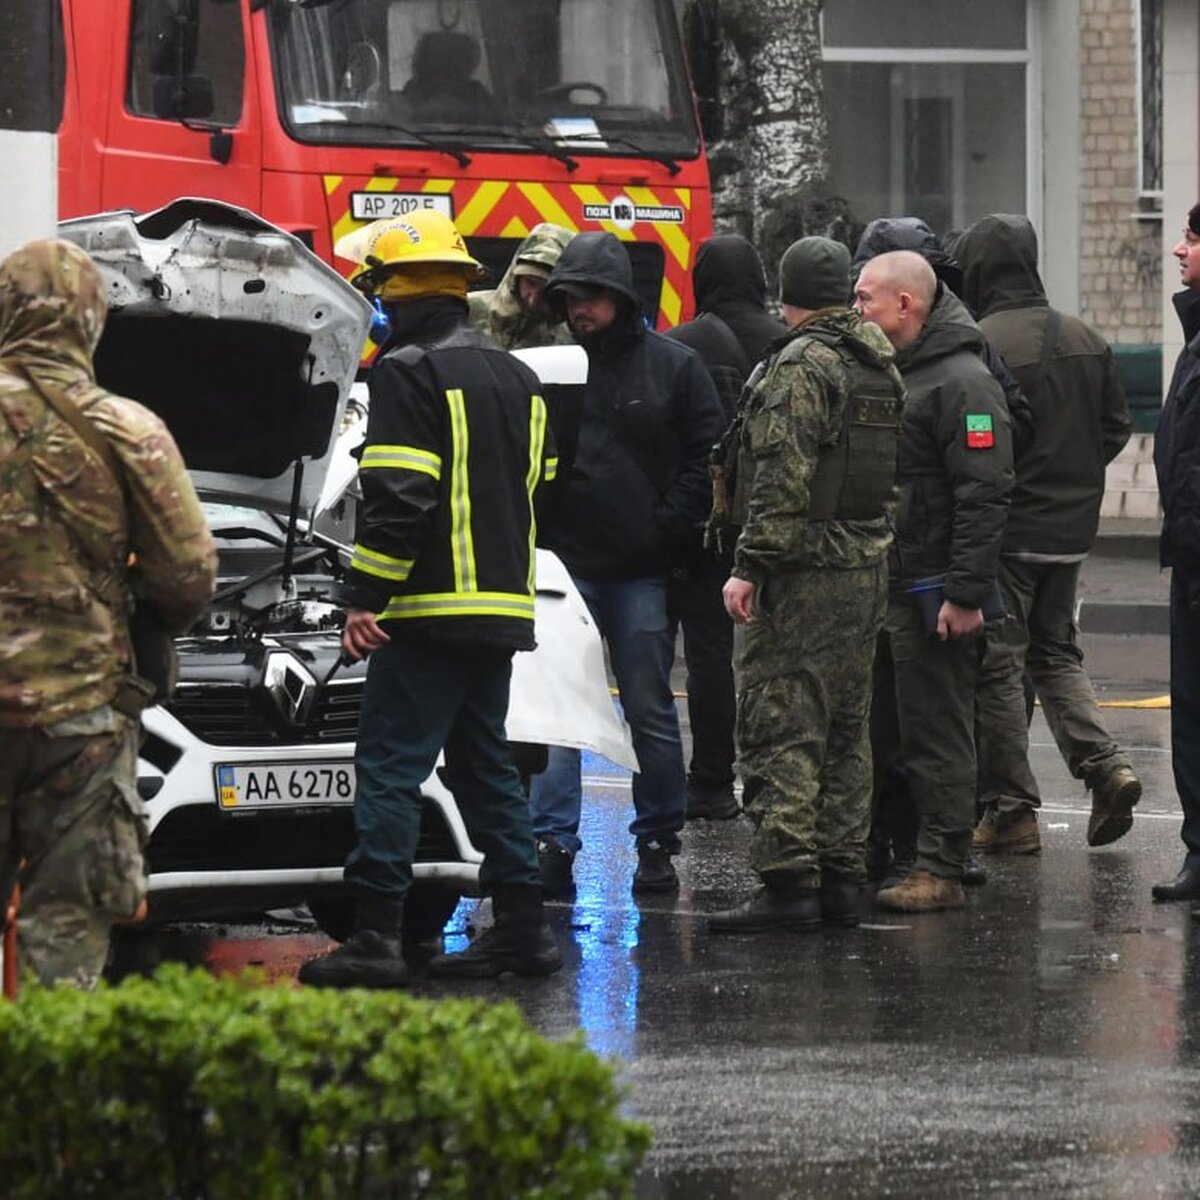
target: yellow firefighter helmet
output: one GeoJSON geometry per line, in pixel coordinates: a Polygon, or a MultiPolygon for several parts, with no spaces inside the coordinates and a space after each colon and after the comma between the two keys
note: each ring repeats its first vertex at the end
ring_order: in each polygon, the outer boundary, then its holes
{"type": "Polygon", "coordinates": [[[468,253],[464,240],[451,219],[432,209],[422,209],[402,217],[378,220],[344,236],[336,242],[335,253],[360,265],[350,278],[351,282],[362,291],[374,292],[387,276],[411,266],[438,266],[458,268],[470,283],[487,278],[487,270],[468,253]]]}

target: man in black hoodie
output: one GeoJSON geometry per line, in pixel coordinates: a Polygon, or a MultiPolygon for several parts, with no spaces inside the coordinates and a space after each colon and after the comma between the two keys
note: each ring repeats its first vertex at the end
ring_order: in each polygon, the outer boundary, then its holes
{"type": "Polygon", "coordinates": [[[1160,565],[1172,568],[1170,611],[1172,765],[1183,816],[1182,836],[1186,850],[1182,871],[1174,881],[1153,886],[1153,896],[1158,901],[1200,899],[1200,738],[1196,737],[1200,722],[1200,487],[1196,484],[1200,469],[1200,207],[1198,203],[1189,211],[1183,235],[1172,252],[1180,263],[1180,280],[1185,288],[1173,297],[1186,343],[1179,354],[1156,433],[1154,457],[1164,515],[1160,546],[1160,565]]]}
{"type": "MultiPolygon", "coordinates": [[[[634,891],[673,891],[679,884],[670,858],[679,851],[686,802],[682,745],[670,679],[674,655],[674,625],[667,610],[669,570],[679,561],[709,509],[708,452],[724,429],[720,400],[698,354],[645,328],[628,255],[615,235],[600,232],[578,234],[565,249],[547,284],[546,300],[564,314],[588,356],[589,372],[581,403],[574,461],[563,465],[543,542],[563,560],[590,609],[606,644],[640,768],[633,778],[634,819],[629,828],[637,843],[638,865],[633,881],[634,891]]],[[[554,750],[548,770],[534,780],[531,799],[545,889],[554,892],[570,886],[571,859],[577,850],[581,796],[579,752],[554,750]]]]}
{"type": "Polygon", "coordinates": [[[1036,234],[1025,216],[990,215],[966,231],[955,245],[963,271],[963,296],[987,338],[1009,364],[1033,407],[1038,434],[1034,446],[1019,459],[998,573],[1009,618],[987,630],[978,693],[982,763],[980,799],[986,808],[972,844],[981,853],[1031,853],[1041,849],[1036,814],[1041,798],[1028,759],[1028,723],[1022,680],[1028,668],[1053,736],[1072,774],[1093,792],[1087,842],[1095,847],[1115,841],[1129,830],[1142,788],[1126,754],[1114,741],[1102,716],[1076,640],[1075,607],[1079,571],[1095,540],[1107,466],[1129,439],[1131,424],[1112,352],[1103,338],[1080,320],[1049,307],[1038,270],[1036,234]]]}
{"type": "Polygon", "coordinates": [[[693,282],[698,318],[710,313],[728,326],[741,346],[749,370],[767,357],[774,343],[788,332],[786,325],[769,314],[766,309],[767,286],[763,265],[755,247],[741,235],[719,235],[705,241],[699,248],[693,270],[693,282]]]}

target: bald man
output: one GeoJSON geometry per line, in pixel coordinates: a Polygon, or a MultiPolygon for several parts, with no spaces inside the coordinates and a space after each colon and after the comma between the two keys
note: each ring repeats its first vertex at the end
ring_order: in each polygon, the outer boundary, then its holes
{"type": "Polygon", "coordinates": [[[876,703],[894,702],[899,736],[899,755],[921,816],[915,865],[907,876],[877,894],[880,907],[913,912],[960,908],[965,902],[960,878],[972,837],[975,813],[976,767],[973,726],[974,696],[984,608],[994,594],[999,554],[1013,481],[1011,429],[1003,392],[979,357],[984,337],[960,301],[939,283],[926,260],[910,250],[879,255],[864,267],[855,290],[855,305],[866,320],[876,323],[894,346],[908,395],[901,418],[897,475],[902,492],[890,562],[890,596],[884,636],[895,674],[894,696],[876,696],[876,703]]]}

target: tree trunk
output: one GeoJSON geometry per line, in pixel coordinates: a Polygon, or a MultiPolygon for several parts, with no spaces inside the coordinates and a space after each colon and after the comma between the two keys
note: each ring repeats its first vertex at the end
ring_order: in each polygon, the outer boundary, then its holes
{"type": "Polygon", "coordinates": [[[685,12],[689,49],[708,141],[713,188],[714,223],[718,231],[741,233],[758,247],[771,281],[782,252],[797,238],[816,233],[847,239],[850,232],[846,202],[830,195],[828,183],[828,129],[824,106],[819,19],[823,0],[688,0],[685,12]]]}

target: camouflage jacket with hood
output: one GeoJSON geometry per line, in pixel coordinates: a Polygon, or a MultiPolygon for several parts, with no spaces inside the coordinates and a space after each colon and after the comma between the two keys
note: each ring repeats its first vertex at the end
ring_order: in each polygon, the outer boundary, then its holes
{"type": "Polygon", "coordinates": [[[107,316],[103,279],[84,251],[65,241],[41,241],[22,247],[0,263],[0,728],[46,726],[112,702],[130,670],[128,560],[135,554],[140,591],[172,632],[183,633],[203,610],[215,582],[216,551],[197,497],[173,439],[159,418],[138,403],[109,394],[96,384],[92,358],[107,316]],[[98,454],[44,400],[29,378],[75,404],[109,442],[125,473],[124,489],[98,454]]]}
{"type": "Polygon", "coordinates": [[[470,327],[491,336],[502,348],[510,351],[542,346],[573,343],[573,339],[566,321],[558,317],[544,319],[529,313],[521,306],[517,291],[520,268],[526,264],[543,268],[542,274],[547,278],[573,235],[571,231],[557,225],[543,223],[536,226],[520,244],[508,268],[495,289],[472,292],[468,297],[470,327]]]}

